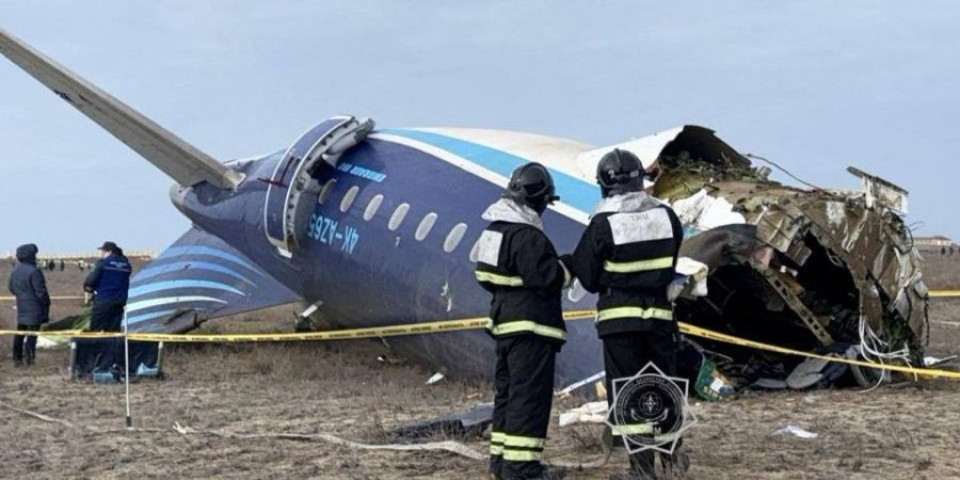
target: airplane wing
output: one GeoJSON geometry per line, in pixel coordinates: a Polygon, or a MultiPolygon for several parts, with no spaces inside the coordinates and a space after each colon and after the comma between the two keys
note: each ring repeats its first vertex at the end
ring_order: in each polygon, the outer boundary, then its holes
{"type": "Polygon", "coordinates": [[[183,186],[192,186],[202,181],[206,181],[221,188],[232,189],[242,181],[242,174],[230,169],[210,156],[175,135],[94,85],[90,83],[0,28],[0,52],[55,93],[183,186]]]}
{"type": "Polygon", "coordinates": [[[298,301],[299,297],[257,266],[246,257],[215,236],[194,226],[170,247],[133,276],[131,282],[127,307],[127,315],[130,331],[149,332],[182,332],[191,329],[206,320],[298,301]]]}

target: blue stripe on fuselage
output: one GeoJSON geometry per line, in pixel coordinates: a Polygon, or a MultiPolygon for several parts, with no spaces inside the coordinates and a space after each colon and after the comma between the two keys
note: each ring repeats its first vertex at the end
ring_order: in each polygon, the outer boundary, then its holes
{"type": "Polygon", "coordinates": [[[242,258],[237,255],[215,248],[201,245],[191,245],[189,246],[173,246],[162,252],[158,259],[167,259],[181,255],[193,255],[191,256],[203,255],[216,257],[236,263],[256,273],[258,269],[242,258]]]}
{"type": "MultiPolygon", "coordinates": [[[[527,159],[483,145],[436,133],[416,130],[400,129],[386,129],[379,132],[400,136],[422,142],[447,151],[453,154],[470,161],[507,178],[511,176],[513,171],[520,166],[536,159],[527,159]]],[[[549,169],[554,180],[558,194],[562,202],[588,214],[593,211],[601,197],[598,186],[554,169],[549,169]]]]}
{"type": "Polygon", "coordinates": [[[171,280],[154,283],[148,283],[129,289],[128,294],[131,298],[162,291],[177,289],[211,289],[233,293],[245,297],[245,293],[233,287],[223,283],[204,280],[182,279],[171,280]]]}
{"type": "Polygon", "coordinates": [[[256,284],[241,274],[227,267],[221,265],[208,262],[192,260],[178,261],[155,266],[150,266],[140,271],[136,278],[138,286],[144,283],[146,279],[165,274],[182,270],[196,271],[197,270],[206,270],[224,274],[236,278],[256,287],[256,284]]]}

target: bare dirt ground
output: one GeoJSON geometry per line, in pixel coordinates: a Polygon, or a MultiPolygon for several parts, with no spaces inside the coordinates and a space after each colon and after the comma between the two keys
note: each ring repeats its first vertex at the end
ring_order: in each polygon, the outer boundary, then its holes
{"type": "MultiPolygon", "coordinates": [[[[165,362],[167,380],[134,383],[131,397],[135,426],[159,432],[124,431],[123,385],[97,385],[66,380],[67,351],[41,351],[33,369],[12,369],[8,337],[0,340],[0,402],[72,422],[114,431],[98,433],[39,420],[0,406],[0,478],[185,478],[484,479],[485,463],[444,452],[360,451],[323,442],[274,439],[241,439],[176,433],[171,427],[176,423],[197,429],[247,433],[280,432],[333,434],[352,440],[381,444],[392,427],[492,400],[490,385],[450,381],[424,385],[431,372],[414,365],[387,365],[375,360],[384,347],[373,341],[240,345],[187,346],[168,349],[165,362]]],[[[960,408],[960,382],[928,381],[915,385],[864,392],[852,389],[777,393],[748,397],[724,404],[700,402],[695,407],[701,422],[684,441],[693,464],[689,479],[960,479],[960,408]],[[804,439],[772,433],[789,423],[819,434],[816,439],[804,439]]],[[[554,419],[546,453],[548,461],[591,461],[601,456],[599,424],[560,429],[554,419]]],[[[960,321],[960,300],[934,300],[931,305],[933,335],[930,353],[937,355],[960,352],[960,326],[937,322],[960,321]]],[[[289,306],[247,316],[245,331],[289,329],[289,306]]],[[[602,479],[622,469],[626,457],[618,450],[604,468],[571,472],[568,478],[602,479]]],[[[575,398],[556,402],[553,415],[581,403],[575,398]]],[[[466,446],[482,452],[487,449],[483,439],[469,439],[466,446]]],[[[9,305],[3,305],[3,326],[10,322],[9,305]]],[[[224,324],[210,323],[210,330],[226,330],[224,324]]]]}

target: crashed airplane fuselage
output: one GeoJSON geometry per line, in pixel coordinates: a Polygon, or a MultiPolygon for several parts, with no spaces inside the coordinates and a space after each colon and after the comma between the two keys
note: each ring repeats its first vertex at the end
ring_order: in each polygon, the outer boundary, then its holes
{"type": "MultiPolygon", "coordinates": [[[[927,340],[927,289],[922,280],[920,255],[914,247],[909,227],[902,222],[907,206],[906,191],[886,181],[851,167],[848,171],[861,179],[861,191],[847,192],[818,188],[798,189],[769,180],[770,167],[752,165],[748,159],[724,145],[713,145],[693,137],[710,138],[689,128],[658,153],[655,164],[661,172],[652,191],[660,198],[669,199],[689,230],[680,254],[705,263],[709,267],[708,294],[700,298],[681,298],[678,302],[679,317],[689,323],[780,346],[845,354],[879,362],[911,363],[922,366],[922,352],[927,340]]],[[[719,351],[744,362],[758,352],[706,342],[708,350],[719,351]]]]}
{"type": "MultiPolygon", "coordinates": [[[[593,179],[598,158],[614,146],[599,148],[568,140],[511,131],[460,129],[374,129],[372,120],[346,116],[329,118],[308,130],[287,147],[264,157],[221,163],[1,30],[0,52],[178,182],[171,192],[174,203],[195,226],[133,278],[127,312],[130,331],[184,332],[209,319],[299,300],[308,303],[334,327],[366,327],[486,316],[490,297],[477,285],[473,273],[477,240],[485,225],[479,214],[502,193],[512,170],[528,161],[540,161],[552,171],[561,200],[544,214],[545,229],[559,251],[572,251],[601,195],[593,179]]],[[[635,152],[650,170],[660,172],[650,191],[673,204],[688,226],[682,254],[710,267],[692,276],[707,279],[680,297],[678,311],[681,320],[741,336],[804,349],[855,343],[868,358],[916,358],[925,335],[926,295],[919,273],[918,258],[896,209],[903,210],[903,192],[881,180],[864,175],[866,189],[860,193],[799,190],[776,183],[705,128],[686,126],[616,146],[635,152]]],[[[401,352],[457,376],[491,376],[494,357],[492,340],[481,330],[392,337],[388,342],[401,352]]],[[[568,341],[557,361],[559,381],[573,382],[602,371],[600,347],[591,321],[568,321],[568,341]]],[[[727,345],[702,345],[738,366],[747,354],[727,345]]],[[[594,297],[564,298],[565,309],[592,309],[594,297]]]]}

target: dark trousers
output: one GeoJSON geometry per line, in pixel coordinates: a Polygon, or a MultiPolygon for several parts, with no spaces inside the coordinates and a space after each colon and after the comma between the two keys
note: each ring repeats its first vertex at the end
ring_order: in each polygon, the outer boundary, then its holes
{"type": "Polygon", "coordinates": [[[507,479],[537,478],[542,472],[541,458],[549,423],[553,392],[555,360],[557,349],[554,343],[534,335],[521,335],[497,340],[497,360],[495,374],[495,396],[491,444],[491,471],[507,479]]]}
{"type": "MultiPolygon", "coordinates": [[[[122,327],[125,303],[101,302],[93,302],[90,331],[116,332],[120,332],[122,327]]],[[[101,354],[102,358],[99,363],[110,366],[122,363],[123,359],[123,342],[110,341],[111,348],[105,348],[101,354]]]]}
{"type": "Polygon", "coordinates": [[[92,314],[90,328],[91,331],[117,332],[121,331],[125,303],[101,302],[94,302],[92,309],[92,314]]]}
{"type": "MultiPolygon", "coordinates": [[[[608,404],[612,405],[614,393],[612,382],[614,379],[631,377],[652,361],[665,375],[676,375],[676,352],[678,347],[676,327],[672,322],[667,327],[649,331],[611,334],[602,338],[603,344],[608,404]]],[[[631,456],[631,470],[655,479],[654,460],[654,451],[647,450],[631,456]]],[[[622,437],[614,436],[614,445],[623,443],[622,437]]],[[[664,458],[665,462],[672,462],[673,458],[664,458]]],[[[680,442],[676,445],[679,449],[680,442]]]]}
{"type": "MultiPolygon", "coordinates": [[[[15,335],[13,345],[13,356],[15,364],[21,364],[26,357],[27,364],[32,364],[34,360],[37,338],[36,336],[15,335]]],[[[17,324],[17,331],[39,331],[40,326],[33,326],[17,324]]]]}

